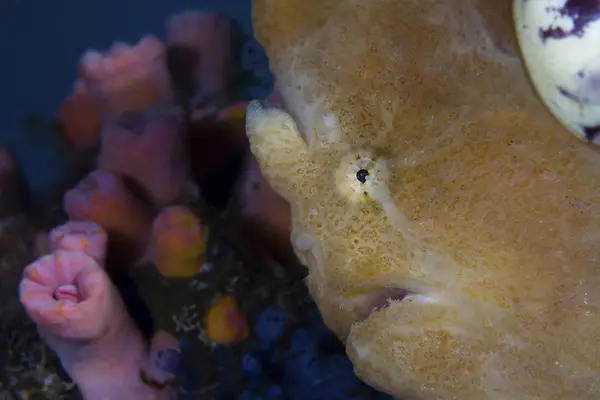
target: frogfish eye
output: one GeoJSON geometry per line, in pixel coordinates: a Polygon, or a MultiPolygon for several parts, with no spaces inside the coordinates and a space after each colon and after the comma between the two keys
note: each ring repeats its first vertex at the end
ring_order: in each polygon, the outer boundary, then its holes
{"type": "Polygon", "coordinates": [[[367,178],[369,175],[369,171],[365,169],[359,169],[356,174],[356,178],[359,182],[364,183],[365,183],[367,178]]]}
{"type": "Polygon", "coordinates": [[[376,155],[370,149],[354,149],[341,156],[339,163],[334,173],[336,185],[339,192],[343,197],[351,202],[369,202],[379,198],[382,194],[387,193],[387,185],[389,178],[389,173],[387,161],[376,155]]]}

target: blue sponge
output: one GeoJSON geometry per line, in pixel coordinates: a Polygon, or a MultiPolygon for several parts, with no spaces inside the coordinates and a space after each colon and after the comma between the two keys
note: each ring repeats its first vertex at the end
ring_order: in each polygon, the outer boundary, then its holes
{"type": "Polygon", "coordinates": [[[262,312],[256,321],[255,332],[259,340],[265,345],[271,345],[280,340],[285,330],[287,322],[287,315],[283,309],[276,307],[270,307],[262,312]]]}
{"type": "Polygon", "coordinates": [[[246,354],[242,359],[241,367],[243,372],[247,375],[253,377],[259,376],[262,374],[263,368],[262,364],[259,358],[252,354],[246,354]]]}
{"type": "Polygon", "coordinates": [[[321,376],[323,384],[324,384],[322,390],[327,392],[332,395],[336,394],[341,395],[350,392],[355,389],[360,382],[356,376],[351,362],[345,355],[332,355],[321,360],[320,364],[321,376]]]}
{"type": "Polygon", "coordinates": [[[263,397],[259,395],[259,394],[252,390],[247,389],[243,392],[242,396],[242,400],[263,400],[263,397]]]}
{"type": "Polygon", "coordinates": [[[308,318],[313,330],[320,336],[324,337],[333,334],[331,330],[326,326],[318,309],[315,304],[310,310],[308,318]]]}
{"type": "Polygon", "coordinates": [[[284,399],[284,395],[283,390],[280,386],[276,385],[272,385],[268,390],[267,397],[268,400],[282,400],[284,399]]]}
{"type": "Polygon", "coordinates": [[[316,356],[318,350],[319,344],[319,337],[313,332],[309,330],[305,329],[297,329],[294,333],[291,339],[290,349],[293,354],[308,353],[316,356]]]}

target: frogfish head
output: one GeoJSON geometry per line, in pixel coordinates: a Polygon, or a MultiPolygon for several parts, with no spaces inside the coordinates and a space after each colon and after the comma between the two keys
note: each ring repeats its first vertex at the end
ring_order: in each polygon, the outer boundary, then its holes
{"type": "Polygon", "coordinates": [[[327,325],[343,340],[359,377],[376,387],[404,399],[478,399],[593,398],[600,390],[600,261],[597,244],[600,239],[600,153],[570,133],[543,104],[530,81],[516,43],[509,2],[502,0],[255,0],[255,29],[268,54],[285,106],[285,110],[255,100],[247,110],[247,131],[253,152],[272,187],[290,203],[292,215],[291,239],[297,254],[310,270],[307,282],[327,325]]]}

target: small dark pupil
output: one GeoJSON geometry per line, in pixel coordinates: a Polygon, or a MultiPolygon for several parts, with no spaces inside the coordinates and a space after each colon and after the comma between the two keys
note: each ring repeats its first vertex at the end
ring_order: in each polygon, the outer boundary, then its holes
{"type": "Polygon", "coordinates": [[[366,179],[369,174],[368,170],[362,169],[356,173],[356,177],[359,182],[364,183],[366,182],[366,179]]]}

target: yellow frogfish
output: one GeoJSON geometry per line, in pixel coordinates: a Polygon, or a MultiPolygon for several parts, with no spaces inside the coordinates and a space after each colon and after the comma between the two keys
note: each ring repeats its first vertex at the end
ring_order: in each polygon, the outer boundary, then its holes
{"type": "MultiPolygon", "coordinates": [[[[539,97],[527,73],[537,77],[541,94],[549,80],[534,63],[523,64],[509,0],[255,0],[254,25],[260,42],[265,46],[286,111],[257,101],[248,105],[247,130],[253,152],[271,186],[292,205],[291,239],[296,253],[310,270],[307,282],[327,325],[343,340],[358,375],[372,385],[402,399],[600,399],[600,155],[594,146],[576,138],[563,124],[572,108],[563,108],[561,121],[545,105],[553,96],[539,97]]],[[[529,58],[534,60],[539,49],[528,47],[529,58]]],[[[529,0],[550,5],[562,1],[529,0]]],[[[522,34],[522,44],[534,36],[522,34]]]]}

